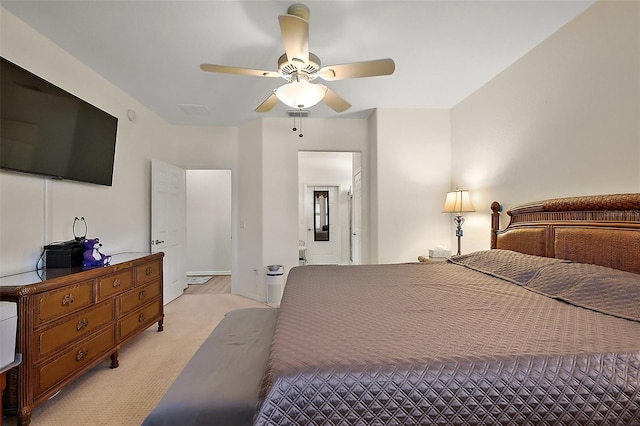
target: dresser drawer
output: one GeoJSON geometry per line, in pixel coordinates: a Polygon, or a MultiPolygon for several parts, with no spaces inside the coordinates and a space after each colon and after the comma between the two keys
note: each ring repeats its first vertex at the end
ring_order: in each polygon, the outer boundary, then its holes
{"type": "Polygon", "coordinates": [[[47,292],[35,296],[36,323],[42,323],[61,316],[78,311],[93,304],[93,289],[94,281],[90,280],[56,290],[47,292]]]}
{"type": "Polygon", "coordinates": [[[34,337],[35,349],[34,353],[35,357],[34,361],[38,360],[52,352],[59,349],[75,340],[80,339],[90,334],[95,330],[113,321],[114,319],[114,301],[110,300],[65,319],[62,323],[34,333],[34,337]]]}
{"type": "Polygon", "coordinates": [[[136,285],[141,285],[150,281],[158,278],[162,276],[162,263],[159,259],[136,267],[135,272],[136,280],[135,278],[136,285]]]}
{"type": "Polygon", "coordinates": [[[98,279],[98,301],[103,300],[111,296],[131,289],[133,285],[132,274],[131,270],[127,270],[122,272],[102,277],[98,279]]]}
{"type": "Polygon", "coordinates": [[[126,294],[119,297],[118,314],[119,316],[123,316],[154,299],[160,295],[162,291],[162,287],[159,280],[143,286],[135,288],[126,294]]]}
{"type": "Polygon", "coordinates": [[[67,378],[79,370],[89,365],[96,359],[106,357],[115,346],[113,327],[110,327],[88,340],[72,347],[63,354],[52,361],[39,367],[34,367],[33,372],[34,399],[54,386],[61,381],[67,378]]]}
{"type": "Polygon", "coordinates": [[[118,342],[126,338],[140,329],[146,329],[153,323],[161,318],[162,314],[162,301],[159,299],[151,304],[129,315],[118,322],[118,342]]]}

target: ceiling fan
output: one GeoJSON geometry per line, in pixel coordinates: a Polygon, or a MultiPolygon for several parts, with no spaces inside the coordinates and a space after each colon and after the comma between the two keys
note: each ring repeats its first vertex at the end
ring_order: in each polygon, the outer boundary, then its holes
{"type": "Polygon", "coordinates": [[[268,112],[280,101],[292,108],[301,109],[308,108],[322,101],[337,112],[343,112],[350,108],[351,104],[323,84],[314,83],[315,79],[319,77],[326,81],[342,80],[354,78],[389,75],[395,71],[395,62],[390,58],[321,67],[320,59],[314,54],[309,52],[308,42],[309,34],[309,8],[302,4],[293,4],[288,8],[287,14],[278,16],[285,52],[278,60],[278,71],[267,71],[229,66],[209,64],[200,64],[202,71],[275,78],[279,76],[288,82],[275,90],[270,96],[256,108],[255,112],[268,112]]]}

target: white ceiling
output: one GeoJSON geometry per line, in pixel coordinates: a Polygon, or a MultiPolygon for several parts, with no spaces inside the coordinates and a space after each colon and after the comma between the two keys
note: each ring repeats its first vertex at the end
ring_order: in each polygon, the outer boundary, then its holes
{"type": "MultiPolygon", "coordinates": [[[[207,73],[198,69],[201,62],[277,71],[277,59],[283,52],[277,16],[285,13],[292,1],[18,1],[1,0],[2,6],[171,123],[190,125],[236,125],[264,116],[284,117],[286,108],[281,103],[268,113],[259,114],[253,111],[278,86],[286,81],[278,79],[207,73]],[[185,113],[177,104],[205,105],[209,113],[202,115],[185,113]]],[[[322,66],[390,57],[396,62],[396,72],[390,76],[327,82],[328,86],[352,104],[352,108],[339,115],[323,104],[311,108],[311,117],[364,118],[375,108],[451,108],[591,5],[594,0],[508,0],[320,1],[313,0],[304,2],[310,9],[310,50],[321,58],[322,66]]]]}

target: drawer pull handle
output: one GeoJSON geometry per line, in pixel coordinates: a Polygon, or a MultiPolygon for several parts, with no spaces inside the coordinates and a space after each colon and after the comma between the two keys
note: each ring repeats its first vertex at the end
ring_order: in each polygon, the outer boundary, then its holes
{"type": "Polygon", "coordinates": [[[79,331],[88,326],[88,319],[84,318],[79,321],[78,322],[76,327],[77,331],[79,331]]]}
{"type": "Polygon", "coordinates": [[[147,266],[145,270],[145,274],[148,276],[152,274],[153,272],[153,268],[151,266],[147,266]]]}
{"type": "Polygon", "coordinates": [[[76,361],[79,362],[83,360],[88,354],[88,349],[80,349],[76,355],[76,361]]]}
{"type": "Polygon", "coordinates": [[[138,319],[139,323],[141,323],[145,321],[146,317],[145,313],[143,312],[144,313],[140,313],[138,319]]]}
{"type": "Polygon", "coordinates": [[[146,297],[146,292],[144,290],[139,292],[139,300],[144,300],[146,297]]]}
{"type": "Polygon", "coordinates": [[[118,278],[114,280],[113,285],[114,288],[119,288],[121,285],[121,280],[118,278]]]}
{"type": "Polygon", "coordinates": [[[75,296],[72,294],[67,294],[69,295],[65,295],[62,300],[62,306],[64,306],[69,305],[75,301],[75,296]]]}

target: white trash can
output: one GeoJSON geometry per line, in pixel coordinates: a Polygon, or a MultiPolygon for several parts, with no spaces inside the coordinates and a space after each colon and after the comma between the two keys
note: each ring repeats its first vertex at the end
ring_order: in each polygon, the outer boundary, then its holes
{"type": "Polygon", "coordinates": [[[266,280],[267,300],[267,304],[279,304],[281,300],[283,288],[284,280],[284,272],[283,265],[268,265],[267,268],[266,280]]]}

